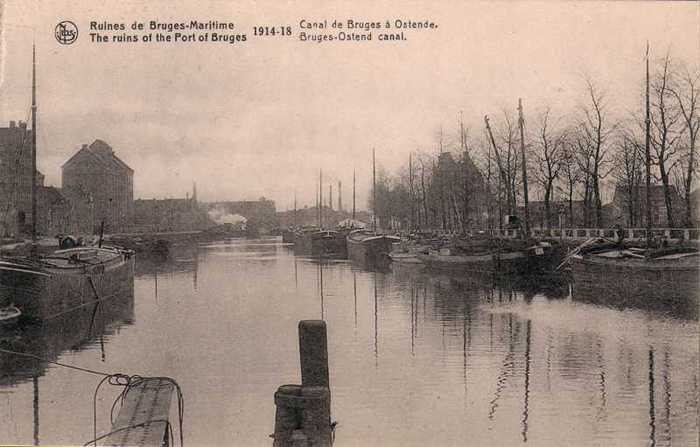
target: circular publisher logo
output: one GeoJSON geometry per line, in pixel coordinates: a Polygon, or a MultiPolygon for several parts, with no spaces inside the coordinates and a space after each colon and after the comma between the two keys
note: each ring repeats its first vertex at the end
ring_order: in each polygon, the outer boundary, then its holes
{"type": "Polygon", "coordinates": [[[57,24],[55,31],[55,37],[57,41],[61,44],[65,45],[69,45],[73,43],[77,40],[78,34],[78,28],[73,22],[68,20],[64,20],[57,24]]]}

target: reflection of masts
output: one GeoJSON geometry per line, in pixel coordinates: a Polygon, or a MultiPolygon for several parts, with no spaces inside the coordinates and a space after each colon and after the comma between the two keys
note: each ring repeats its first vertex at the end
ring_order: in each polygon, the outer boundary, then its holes
{"type": "Polygon", "coordinates": [[[664,365],[663,373],[664,393],[665,427],[666,436],[668,441],[669,445],[672,445],[671,432],[671,410],[670,406],[671,396],[671,384],[669,376],[669,372],[670,364],[669,353],[665,349],[664,354],[663,367],[664,365]]]}
{"type": "MultiPolygon", "coordinates": [[[[34,375],[33,378],[33,424],[34,422],[33,431],[33,435],[34,445],[39,445],[39,394],[38,375],[34,375]]],[[[39,366],[37,365],[37,371],[39,366]]]]}
{"type": "Polygon", "coordinates": [[[377,294],[376,271],[373,276],[374,290],[374,344],[375,362],[375,366],[378,366],[378,311],[377,294]]]}
{"type": "Polygon", "coordinates": [[[530,366],[531,335],[531,320],[528,319],[526,325],[526,339],[525,362],[525,385],[524,406],[522,424],[522,432],[523,442],[527,442],[528,419],[529,413],[529,398],[530,366]]]}
{"type": "Polygon", "coordinates": [[[649,419],[650,433],[649,437],[651,442],[651,446],[656,446],[656,432],[655,409],[654,384],[654,354],[653,349],[650,348],[649,353],[649,372],[648,376],[649,380],[649,419]]]}
{"type": "Polygon", "coordinates": [[[416,301],[415,289],[411,288],[411,352],[412,356],[415,356],[415,311],[417,306],[416,301]]]}
{"type": "Polygon", "coordinates": [[[602,352],[603,347],[599,339],[597,344],[597,348],[598,354],[597,354],[600,371],[599,375],[600,379],[601,405],[598,413],[598,419],[604,419],[607,405],[606,381],[605,372],[605,367],[602,352]]]}
{"type": "Polygon", "coordinates": [[[467,299],[465,296],[463,299],[463,375],[465,396],[465,403],[466,405],[467,391],[467,367],[468,349],[471,343],[471,312],[467,304],[467,299]]]}
{"type": "Polygon", "coordinates": [[[297,258],[295,255],[293,258],[294,271],[295,287],[295,291],[298,291],[298,275],[297,258]]]}
{"type": "Polygon", "coordinates": [[[357,272],[353,271],[353,281],[354,303],[354,328],[357,329],[358,314],[357,311],[357,290],[356,273],[357,272]]]}
{"type": "Polygon", "coordinates": [[[501,370],[497,379],[497,383],[493,398],[490,403],[490,409],[487,417],[491,420],[494,418],[500,396],[506,384],[508,376],[509,376],[514,365],[514,350],[513,335],[512,314],[509,314],[509,331],[510,335],[509,350],[505,356],[501,366],[501,370]]]}
{"type": "Polygon", "coordinates": [[[154,293],[156,301],[157,304],[158,294],[158,277],[157,272],[158,270],[157,265],[154,269],[154,293]]]}
{"type": "Polygon", "coordinates": [[[325,312],[324,309],[324,303],[323,282],[323,273],[322,264],[319,258],[318,268],[319,276],[319,290],[320,294],[321,314],[321,318],[323,321],[325,312]]]}
{"type": "Polygon", "coordinates": [[[194,260],[195,262],[193,276],[193,288],[196,292],[197,288],[198,274],[198,251],[195,247],[194,254],[194,260]]]}

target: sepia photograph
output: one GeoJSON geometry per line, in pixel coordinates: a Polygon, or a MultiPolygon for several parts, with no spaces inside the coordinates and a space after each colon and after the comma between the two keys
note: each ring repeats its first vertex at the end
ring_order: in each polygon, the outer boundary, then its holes
{"type": "Polygon", "coordinates": [[[216,447],[469,446],[700,446],[700,3],[692,1],[403,1],[123,0],[0,0],[0,446],[216,447]]]}

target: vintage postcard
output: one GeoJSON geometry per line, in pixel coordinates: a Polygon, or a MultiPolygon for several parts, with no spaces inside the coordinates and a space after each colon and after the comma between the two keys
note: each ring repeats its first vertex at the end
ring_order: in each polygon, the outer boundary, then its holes
{"type": "Polygon", "coordinates": [[[700,283],[700,2],[652,2],[290,1],[0,0],[0,445],[157,446],[694,446],[699,440],[700,283]]]}

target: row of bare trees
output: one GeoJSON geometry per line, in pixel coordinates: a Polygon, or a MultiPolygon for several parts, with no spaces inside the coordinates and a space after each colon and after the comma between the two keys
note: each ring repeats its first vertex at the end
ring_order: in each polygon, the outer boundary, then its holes
{"type": "MultiPolygon", "coordinates": [[[[645,195],[645,129],[644,84],[640,83],[639,105],[632,110],[622,111],[616,109],[609,91],[590,78],[584,78],[581,87],[580,101],[571,113],[561,113],[548,106],[536,111],[524,123],[524,133],[519,131],[520,120],[514,117],[515,108],[485,119],[480,132],[471,133],[460,117],[455,134],[438,133],[435,149],[412,152],[409,162],[395,175],[381,174],[377,185],[376,212],[383,225],[398,228],[426,228],[461,231],[473,228],[502,226],[506,215],[523,215],[523,176],[519,149],[523,138],[530,183],[530,199],[539,198],[535,206],[541,210],[543,225],[551,228],[564,216],[563,225],[595,227],[610,225],[609,219],[623,218],[630,226],[644,225],[645,195]],[[611,199],[613,191],[620,197],[622,216],[605,216],[603,205],[611,199]]],[[[673,59],[668,52],[662,59],[655,63],[650,75],[650,140],[652,188],[662,191],[664,216],[659,215],[659,206],[652,202],[654,225],[695,227],[692,198],[698,168],[697,139],[700,128],[700,69],[673,59]]]]}

